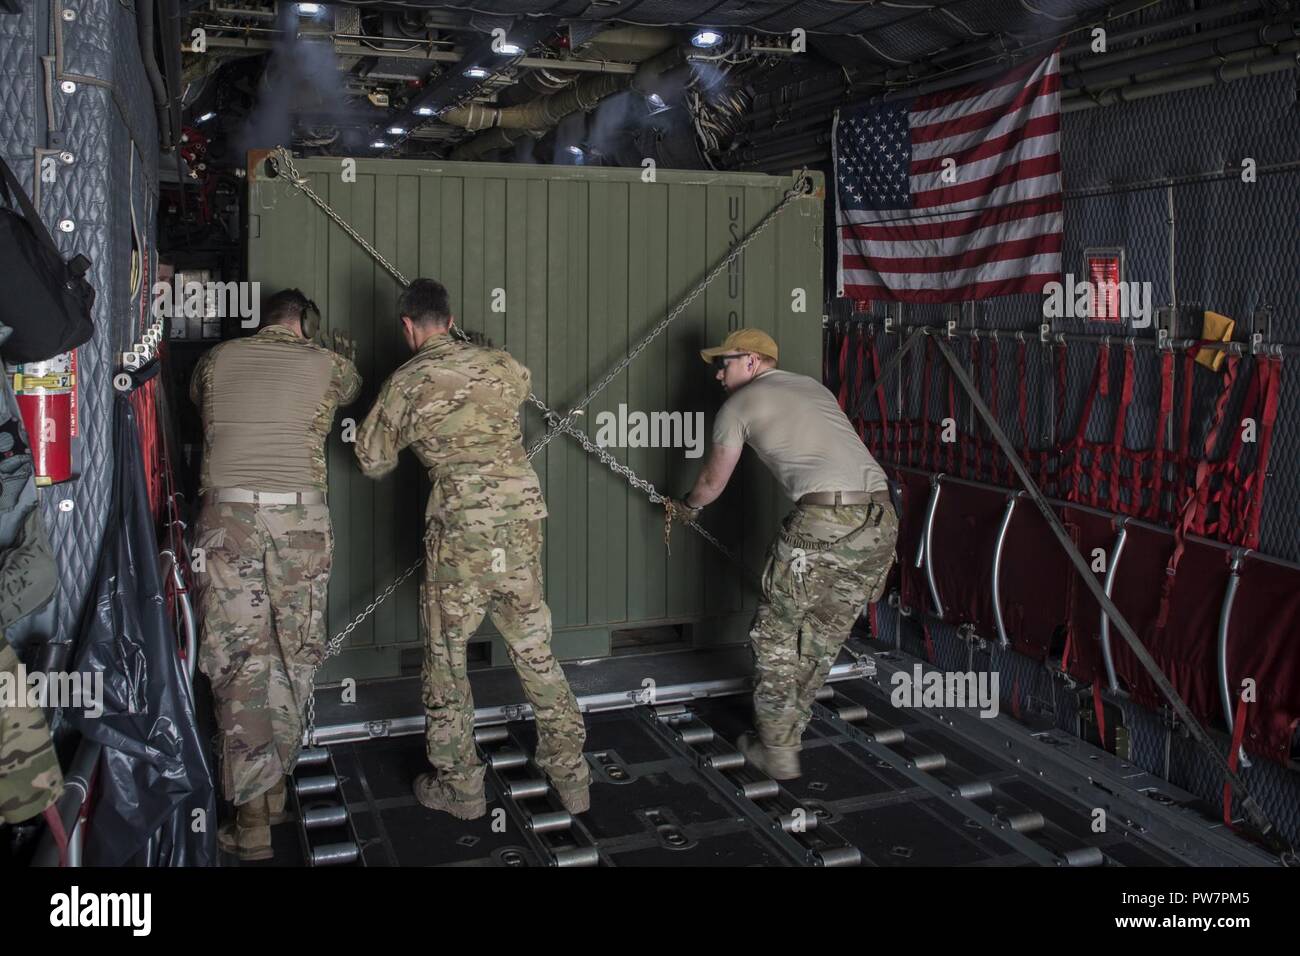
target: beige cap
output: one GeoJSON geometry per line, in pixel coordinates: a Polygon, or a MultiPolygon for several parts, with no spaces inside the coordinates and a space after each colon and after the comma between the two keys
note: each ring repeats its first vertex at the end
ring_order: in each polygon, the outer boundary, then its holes
{"type": "Polygon", "coordinates": [[[705,363],[711,363],[715,356],[736,352],[755,353],[770,358],[775,361],[778,359],[778,345],[767,333],[757,329],[739,329],[729,334],[720,347],[702,350],[700,354],[705,363]]]}

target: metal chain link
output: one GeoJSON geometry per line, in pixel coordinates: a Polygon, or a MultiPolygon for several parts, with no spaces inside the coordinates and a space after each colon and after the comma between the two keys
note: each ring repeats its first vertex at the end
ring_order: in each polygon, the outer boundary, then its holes
{"type": "MultiPolygon", "coordinates": [[[[604,449],[594,444],[585,432],[574,426],[570,426],[564,430],[577,440],[584,450],[598,458],[613,472],[621,476],[631,485],[644,493],[651,503],[658,504],[663,502],[667,499],[657,491],[651,482],[636,475],[632,469],[618,462],[617,458],[604,449]]],[[[694,530],[727,558],[739,563],[738,559],[724,544],[696,522],[683,522],[694,530]]],[[[540,447],[529,453],[529,459],[540,450],[540,447]]],[[[562,423],[556,427],[562,427],[562,423]]]]}
{"type": "MultiPolygon", "coordinates": [[[[408,579],[423,564],[424,559],[420,558],[402,573],[341,631],[336,634],[327,644],[322,658],[322,662],[339,653],[346,638],[408,579]]],[[[314,742],[315,718],[315,679],[318,666],[312,670],[309,693],[307,700],[307,725],[309,741],[314,742]]]]}
{"type": "Polygon", "coordinates": [[[290,184],[308,197],[367,252],[405,287],[410,284],[404,275],[320,197],[314,190],[307,179],[299,173],[288,150],[283,146],[278,146],[274,149],[280,159],[275,164],[279,173],[281,167],[288,173],[285,177],[290,184]]]}
{"type": "MultiPolygon", "coordinates": [[[[616,457],[593,443],[584,431],[574,424],[575,417],[644,351],[770,224],[785,208],[797,199],[811,195],[812,182],[806,171],[801,171],[795,183],[753,229],[653,328],[563,417],[530,391],[527,401],[539,410],[550,429],[527,450],[527,457],[530,461],[559,433],[568,433],[587,453],[596,457],[613,472],[646,495],[650,503],[661,504],[665,499],[650,482],[637,476],[631,468],[618,462],[616,457]]],[[[289,184],[304,194],[404,287],[410,284],[405,275],[331,207],[298,171],[288,150],[279,145],[275,150],[278,157],[277,168],[289,184]]],[[[348,636],[409,578],[425,562],[422,556],[408,568],[326,645],[322,661],[339,654],[348,636]]],[[[748,572],[743,563],[719,540],[695,521],[685,521],[687,525],[727,558],[748,572]]],[[[315,669],[313,669],[307,703],[307,741],[315,743],[315,669]]],[[[451,330],[463,342],[470,338],[456,325],[451,330]]]]}

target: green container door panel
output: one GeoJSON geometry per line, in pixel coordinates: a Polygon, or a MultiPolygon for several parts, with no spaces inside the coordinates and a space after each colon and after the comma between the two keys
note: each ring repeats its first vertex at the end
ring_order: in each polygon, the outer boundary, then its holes
{"type": "MultiPolygon", "coordinates": [[[[634,343],[644,337],[668,310],[667,265],[669,187],[661,182],[634,190],[630,201],[628,283],[629,335],[634,343]]],[[[662,545],[662,511],[644,505],[643,501],[634,498],[629,505],[628,590],[629,619],[652,620],[667,617],[666,557],[662,545]]],[[[666,399],[664,373],[667,352],[662,336],[649,345],[629,367],[628,410],[661,407],[666,399]]],[[[664,473],[665,453],[644,447],[628,448],[628,467],[659,490],[668,491],[664,473]]]]}
{"type": "MultiPolygon", "coordinates": [[[[587,208],[588,266],[587,299],[587,381],[594,383],[626,355],[628,347],[628,310],[625,296],[627,267],[627,188],[624,183],[591,183],[587,208]]],[[[598,461],[587,462],[588,517],[587,619],[602,622],[627,620],[627,538],[626,517],[629,500],[626,483],[598,461]]],[[[627,403],[628,377],[624,372],[589,404],[585,417],[577,422],[594,441],[598,436],[602,415],[617,415],[619,405],[627,403]]],[[[604,450],[626,465],[626,450],[609,446],[604,450]]]]}
{"type": "Polygon", "coordinates": [[[427,222],[421,224],[423,228],[432,228],[438,235],[439,256],[437,270],[432,275],[444,284],[448,291],[454,313],[458,313],[464,304],[463,256],[465,180],[458,177],[448,177],[440,179],[441,199],[441,218],[433,223],[427,222]]]}
{"type": "MultiPolygon", "coordinates": [[[[668,226],[673,238],[668,247],[667,308],[674,308],[679,299],[705,275],[715,259],[725,253],[725,246],[711,254],[707,244],[708,188],[702,185],[669,185],[668,226]],[[687,223],[690,227],[678,230],[677,223],[687,223]]],[[[709,398],[707,378],[698,357],[692,362],[692,354],[700,348],[706,311],[704,296],[696,297],[662,335],[665,398],[662,404],[646,405],[637,410],[649,414],[659,412],[689,414],[706,409],[709,398]]],[[[679,526],[674,526],[669,552],[657,543],[669,563],[667,609],[670,619],[696,615],[703,607],[703,542],[697,535],[679,526]]],[[[700,461],[685,458],[685,447],[672,447],[672,424],[670,419],[666,434],[653,436],[660,441],[668,437],[670,448],[657,450],[666,471],[661,489],[664,494],[680,497],[699,472],[700,461]]],[[[683,433],[676,442],[682,445],[683,433]]]]}
{"type": "MultiPolygon", "coordinates": [[[[431,276],[446,284],[460,325],[507,349],[531,369],[533,391],[560,413],[574,406],[783,195],[788,177],[659,171],[657,183],[642,183],[639,170],[360,160],[356,182],[342,183],[336,160],[298,160],[319,194],[408,277],[431,276]],[[504,292],[504,311],[493,309],[497,289],[504,292]]],[[[543,568],[559,646],[586,655],[605,652],[610,629],[661,622],[702,622],[696,640],[742,640],[757,595],[740,570],[687,530],[674,527],[671,554],[664,549],[662,510],[562,434],[535,461],[549,507],[543,568]]],[[[820,368],[821,203],[812,199],[792,206],[585,410],[576,422],[595,441],[601,413],[665,412],[704,413],[704,448],[722,395],[696,352],[744,324],[767,329],[781,342],[782,367],[817,376],[820,368]],[[791,288],[809,292],[809,312],[791,312],[791,288]]],[[[321,304],[327,330],[345,331],[356,341],[363,393],[341,416],[360,424],[384,378],[409,357],[396,320],[397,282],[308,200],[274,179],[253,178],[249,209],[259,219],[250,239],[249,272],[269,292],[298,285],[321,304]]],[[[398,574],[421,556],[427,478],[408,452],[394,474],[377,483],[362,477],[337,427],[328,446],[331,506],[336,542],[329,606],[330,633],[343,629],[398,574]]],[[[768,544],[788,503],[760,464],[747,453],[732,487],[704,521],[758,576],[768,544]]],[[[329,675],[394,676],[419,633],[418,573],[351,634],[348,653],[329,675]]],[[[679,495],[697,475],[703,458],[686,458],[686,448],[610,447],[608,451],[665,494],[679,495]]],[[[526,404],[522,416],[527,443],[545,433],[540,413],[526,404]]]]}
{"type": "MultiPolygon", "coordinates": [[[[424,176],[419,176],[419,219],[415,225],[418,238],[418,268],[417,275],[433,277],[441,274],[443,264],[441,260],[441,232],[440,225],[443,221],[443,210],[442,205],[443,179],[424,176]]],[[[357,249],[358,254],[365,255],[361,250],[357,249]]]]}
{"type": "MultiPolygon", "coordinates": [[[[750,271],[768,271],[770,236],[760,236],[704,293],[705,317],[699,342],[684,360],[688,368],[708,386],[702,406],[705,411],[705,451],[712,445],[711,437],[716,411],[725,396],[715,379],[715,372],[699,360],[697,350],[719,344],[730,332],[747,324],[745,275],[750,271]]],[[[709,190],[706,227],[710,266],[726,253],[747,234],[750,225],[765,212],[771,200],[771,190],[734,186],[709,190]]],[[[745,573],[706,543],[705,548],[705,611],[712,615],[737,612],[745,602],[745,573]]],[[[703,514],[703,525],[735,552],[743,556],[742,488],[749,468],[741,467],[733,478],[734,486],[703,514]]]]}
{"type": "MultiPolygon", "coordinates": [[[[515,224],[512,229],[527,238],[524,252],[526,289],[524,306],[526,317],[524,350],[512,352],[530,367],[533,390],[539,396],[548,394],[549,382],[546,363],[547,337],[547,289],[549,277],[547,267],[549,252],[547,241],[547,183],[544,179],[523,182],[526,187],[526,218],[522,225],[515,224]]],[[[530,444],[546,432],[540,414],[529,404],[525,404],[524,415],[526,445],[530,444]]],[[[549,448],[542,451],[534,463],[538,473],[544,477],[546,464],[549,459],[549,448]]]]}
{"type": "MultiPolygon", "coordinates": [[[[506,198],[506,183],[498,179],[486,181],[484,192],[484,217],[487,227],[483,257],[484,279],[483,287],[484,303],[484,330],[488,339],[495,347],[506,348],[506,311],[509,307],[509,289],[506,266],[507,248],[503,238],[509,234],[509,215],[506,198]],[[497,290],[503,295],[498,299],[497,290]]],[[[516,294],[522,294],[522,289],[515,289],[516,294]]]]}
{"type": "MultiPolygon", "coordinates": [[[[405,455],[386,487],[374,489],[376,505],[376,581],[383,588],[424,554],[422,536],[401,533],[400,529],[423,518],[427,496],[428,482],[423,470],[411,455],[405,455]],[[381,534],[379,519],[381,513],[390,528],[381,534]]],[[[420,209],[422,193],[429,180],[424,177],[406,175],[399,177],[397,249],[395,263],[405,276],[420,275],[421,220],[402,211],[420,209]]],[[[418,595],[420,576],[416,575],[404,582],[393,598],[383,604],[375,616],[375,633],[390,636],[394,642],[408,644],[420,642],[418,595]]],[[[373,323],[375,351],[371,358],[372,367],[377,365],[376,356],[402,356],[406,350],[400,324],[378,312],[373,323]]],[[[354,417],[359,423],[370,405],[357,403],[354,417]]],[[[401,294],[395,283],[390,286],[395,297],[401,294]]],[[[377,391],[381,381],[375,376],[374,387],[377,391]]],[[[364,254],[352,244],[357,254],[364,254]]]]}
{"type": "Polygon", "coordinates": [[[463,186],[464,194],[461,245],[463,278],[459,294],[452,299],[452,309],[461,317],[463,327],[468,331],[486,335],[486,299],[489,293],[485,281],[484,257],[486,253],[485,230],[488,225],[485,221],[485,182],[479,179],[466,179],[463,186]]]}
{"type": "MultiPolygon", "coordinates": [[[[335,549],[329,600],[330,634],[336,633],[368,604],[375,590],[374,555],[363,552],[364,529],[372,523],[376,489],[359,473],[350,447],[342,442],[339,428],[331,432],[331,444],[338,448],[337,467],[331,467],[331,517],[335,527],[335,549]]],[[[312,226],[328,232],[332,261],[337,254],[339,266],[331,269],[328,279],[331,288],[330,311],[324,318],[330,330],[341,329],[357,340],[359,371],[365,379],[353,418],[359,422],[377,394],[380,369],[372,333],[376,281],[389,282],[387,275],[376,276],[377,265],[330,222],[317,220],[312,226]]],[[[338,210],[357,231],[374,241],[374,175],[358,175],[356,183],[343,184],[338,177],[331,177],[327,194],[338,210]]],[[[374,619],[367,619],[354,632],[348,641],[354,646],[375,645],[374,619]]],[[[368,539],[373,552],[373,536],[368,539]]]]}
{"type": "MultiPolygon", "coordinates": [[[[742,532],[728,538],[728,544],[739,544],[738,553],[744,554],[749,572],[742,586],[748,605],[755,601],[753,579],[760,578],[766,562],[765,552],[775,532],[773,523],[774,499],[778,496],[764,467],[751,450],[746,449],[738,467],[741,479],[740,493],[732,498],[729,520],[742,532]]],[[[769,227],[758,241],[747,249],[741,264],[740,291],[742,302],[754,304],[754,312],[764,311],[769,315],[767,328],[743,313],[738,327],[760,327],[772,334],[780,346],[782,366],[799,371],[808,371],[790,364],[787,353],[792,346],[780,329],[782,312],[788,309],[788,302],[779,289],[779,232],[786,230],[792,209],[782,214],[782,221],[769,227]]],[[[771,196],[766,189],[746,188],[744,192],[742,236],[755,227],[771,207],[771,196]]]]}
{"type": "MultiPolygon", "coordinates": [[[[567,290],[567,312],[551,312],[551,325],[562,323],[567,326],[565,335],[564,378],[569,386],[556,391],[553,385],[546,398],[547,404],[564,411],[580,400],[588,391],[590,358],[588,294],[589,235],[588,230],[589,183],[570,180],[568,201],[564,204],[563,213],[567,252],[563,282],[567,290]]],[[[592,557],[587,546],[592,515],[589,502],[588,457],[576,441],[566,438],[555,442],[565,450],[567,479],[565,487],[566,514],[562,517],[570,536],[568,540],[569,549],[563,572],[566,595],[563,626],[579,626],[590,622],[587,600],[588,570],[592,557]]],[[[578,427],[585,427],[588,419],[585,414],[578,419],[578,427]]],[[[554,593],[559,589],[553,584],[547,593],[554,593]]]]}
{"type": "MultiPolygon", "coordinates": [[[[546,210],[545,306],[546,344],[543,359],[546,372],[546,390],[536,392],[551,408],[564,409],[565,392],[571,394],[574,385],[567,361],[569,351],[578,345],[570,340],[570,329],[566,321],[570,307],[567,266],[570,253],[566,215],[572,184],[561,181],[549,183],[546,210]]],[[[549,511],[546,533],[546,592],[555,626],[571,625],[569,610],[571,564],[583,556],[575,554],[583,538],[575,535],[570,519],[569,496],[571,449],[567,439],[561,438],[550,442],[547,448],[544,471],[540,470],[549,511]]]]}

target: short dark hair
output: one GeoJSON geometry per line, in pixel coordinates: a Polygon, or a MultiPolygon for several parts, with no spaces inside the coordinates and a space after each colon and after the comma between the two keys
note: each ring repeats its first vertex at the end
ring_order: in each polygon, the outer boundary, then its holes
{"type": "Polygon", "coordinates": [[[267,325],[284,324],[304,318],[308,308],[314,308],[314,305],[302,291],[295,288],[280,291],[269,298],[263,307],[263,314],[267,325]]]}
{"type": "Polygon", "coordinates": [[[442,284],[433,279],[419,278],[411,283],[398,300],[399,316],[407,317],[417,324],[434,326],[444,329],[449,323],[451,317],[448,292],[442,284]]]}

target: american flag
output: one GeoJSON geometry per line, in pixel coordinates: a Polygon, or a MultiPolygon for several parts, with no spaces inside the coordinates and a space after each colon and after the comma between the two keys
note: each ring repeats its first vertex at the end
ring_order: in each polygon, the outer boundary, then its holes
{"type": "Polygon", "coordinates": [[[906,99],[854,106],[837,111],[833,133],[837,206],[839,295],[853,298],[927,302],[948,302],[1041,291],[1046,282],[1061,280],[1062,196],[1060,155],[1059,50],[1039,62],[1022,65],[992,80],[906,99]]]}

